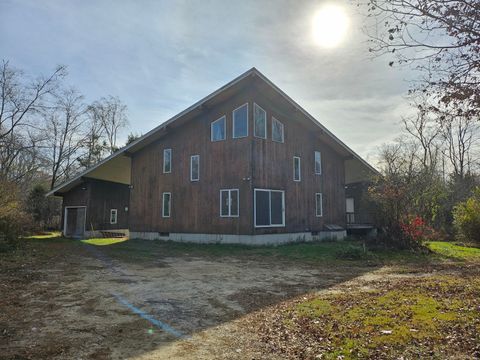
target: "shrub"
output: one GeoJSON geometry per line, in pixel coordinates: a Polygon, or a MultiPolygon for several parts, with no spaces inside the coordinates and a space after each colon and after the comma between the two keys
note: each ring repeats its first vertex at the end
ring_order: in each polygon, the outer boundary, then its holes
{"type": "Polygon", "coordinates": [[[455,206],[453,211],[454,225],[458,239],[465,241],[472,241],[480,244],[480,187],[477,187],[474,191],[473,195],[465,201],[460,203],[455,206]]]}

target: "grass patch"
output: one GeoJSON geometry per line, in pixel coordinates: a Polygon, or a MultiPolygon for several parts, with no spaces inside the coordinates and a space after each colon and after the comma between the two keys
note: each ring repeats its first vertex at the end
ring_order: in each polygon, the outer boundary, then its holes
{"type": "Polygon", "coordinates": [[[428,242],[427,245],[429,249],[435,253],[446,257],[451,258],[458,260],[475,261],[480,261],[480,248],[463,246],[457,245],[455,243],[447,242],[428,242]]]}
{"type": "Polygon", "coordinates": [[[459,355],[466,358],[477,356],[477,345],[480,340],[480,300],[478,296],[480,292],[480,280],[478,271],[472,270],[462,276],[434,276],[424,279],[409,279],[383,285],[378,289],[317,296],[265,312],[257,332],[273,353],[281,353],[280,357],[295,358],[303,356],[306,348],[315,356],[306,356],[313,358],[321,353],[323,359],[338,359],[379,358],[455,358],[459,355]]]}
{"type": "Polygon", "coordinates": [[[36,240],[47,239],[60,238],[61,236],[61,232],[45,232],[47,233],[43,233],[30,236],[26,237],[26,239],[32,239],[36,240]]]}

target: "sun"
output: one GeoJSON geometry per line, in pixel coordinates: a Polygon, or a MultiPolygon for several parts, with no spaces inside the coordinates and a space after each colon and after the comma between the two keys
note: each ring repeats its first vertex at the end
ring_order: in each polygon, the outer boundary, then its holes
{"type": "Polygon", "coordinates": [[[341,6],[333,5],[326,5],[321,8],[318,11],[315,15],[313,21],[313,38],[318,45],[325,48],[333,48],[338,46],[344,39],[346,37],[349,26],[349,18],[346,12],[341,6]]]}

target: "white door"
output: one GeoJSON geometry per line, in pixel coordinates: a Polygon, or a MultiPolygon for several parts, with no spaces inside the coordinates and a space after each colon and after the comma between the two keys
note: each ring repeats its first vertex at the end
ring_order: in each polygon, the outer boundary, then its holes
{"type": "Polygon", "coordinates": [[[346,212],[349,213],[354,213],[354,198],[346,198],[346,212]]]}

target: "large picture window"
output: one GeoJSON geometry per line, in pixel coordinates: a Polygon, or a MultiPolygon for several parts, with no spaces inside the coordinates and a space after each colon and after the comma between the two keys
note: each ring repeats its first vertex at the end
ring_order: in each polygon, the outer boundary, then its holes
{"type": "Polygon", "coordinates": [[[239,189],[226,189],[224,190],[220,190],[220,217],[239,217],[239,189]]]}
{"type": "Polygon", "coordinates": [[[255,227],[272,227],[285,226],[285,204],[284,191],[263,189],[254,189],[254,205],[255,227]]]}
{"type": "Polygon", "coordinates": [[[211,123],[211,141],[218,141],[225,140],[226,138],[226,118],[227,117],[223,116],[217,120],[216,120],[211,123]]]}
{"type": "Polygon", "coordinates": [[[319,151],[315,151],[315,174],[317,175],[321,175],[322,171],[321,162],[321,152],[319,151]]]}
{"type": "Polygon", "coordinates": [[[198,155],[193,155],[192,157],[191,155],[190,168],[190,180],[193,181],[199,181],[200,161],[200,156],[198,155]]]}
{"type": "Polygon", "coordinates": [[[248,102],[233,111],[233,138],[239,138],[248,136],[248,102]]]}
{"type": "Polygon", "coordinates": [[[162,204],[162,217],[167,218],[169,218],[171,214],[171,193],[169,192],[165,192],[163,193],[162,204]]]}
{"type": "Polygon", "coordinates": [[[164,149],[163,156],[163,173],[171,173],[171,168],[172,154],[172,150],[170,149],[164,149]]]}
{"type": "Polygon", "coordinates": [[[272,140],[274,141],[283,143],[284,141],[284,127],[282,123],[276,119],[274,118],[272,118],[272,140]]]}
{"type": "Polygon", "coordinates": [[[267,122],[266,111],[256,104],[254,104],[254,136],[257,137],[266,139],[267,135],[267,122]]]}
{"type": "Polygon", "coordinates": [[[301,161],[300,157],[293,156],[293,179],[298,182],[301,181],[301,161]]]}

